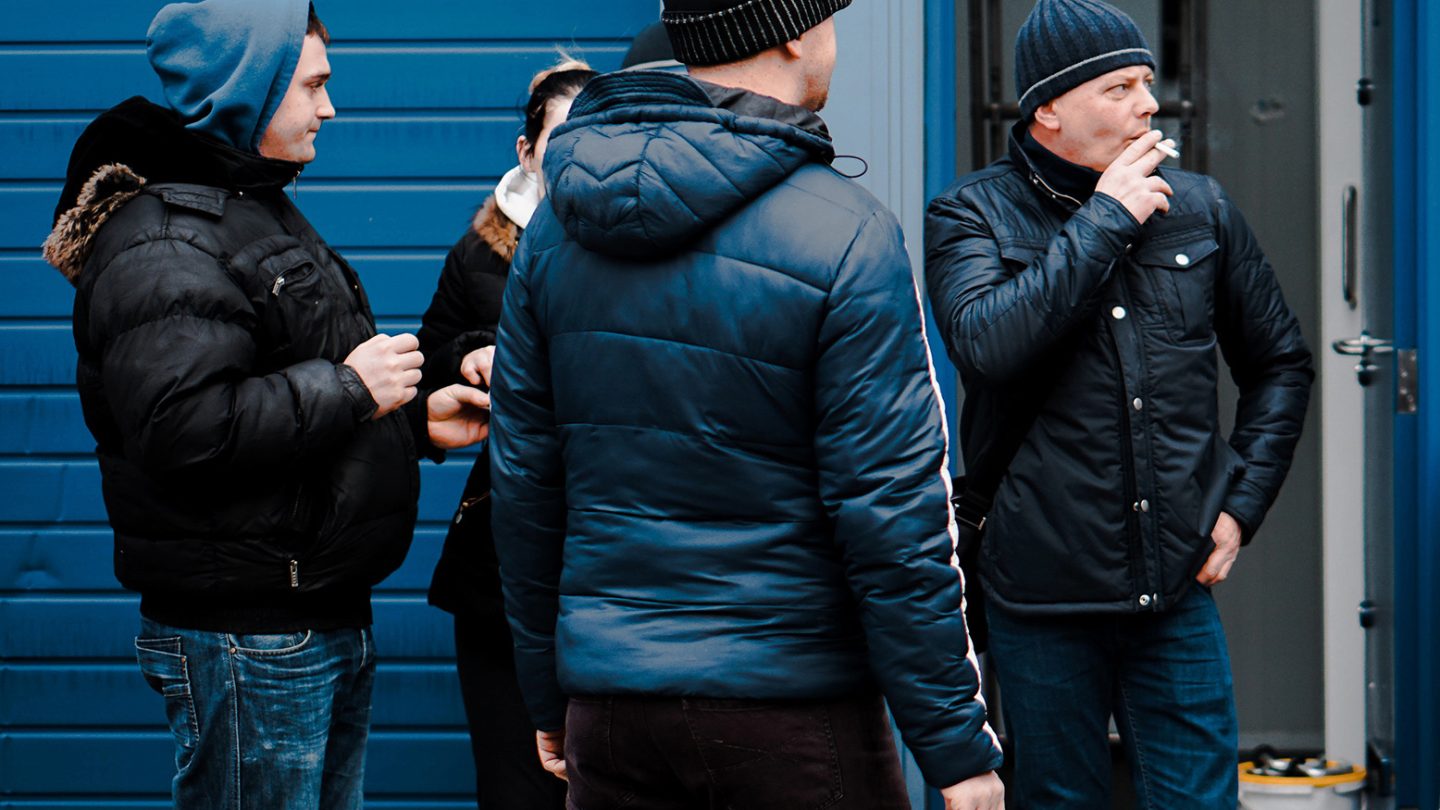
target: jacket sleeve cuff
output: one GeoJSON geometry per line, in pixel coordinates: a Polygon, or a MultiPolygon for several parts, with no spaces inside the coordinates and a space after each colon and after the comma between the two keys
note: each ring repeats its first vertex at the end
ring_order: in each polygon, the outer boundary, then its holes
{"type": "Polygon", "coordinates": [[[922,775],[928,784],[938,789],[948,787],[999,768],[1003,762],[1003,754],[998,742],[987,731],[965,742],[958,741],[953,745],[933,748],[923,751],[911,751],[922,775]]]}
{"type": "Polygon", "coordinates": [[[428,433],[428,397],[435,392],[421,387],[414,399],[401,409],[406,418],[419,456],[438,464],[443,463],[447,457],[446,451],[434,445],[428,433]]]}
{"type": "Polygon", "coordinates": [[[373,396],[355,369],[345,364],[337,364],[336,370],[341,382],[342,387],[350,403],[352,413],[357,423],[369,420],[378,409],[378,403],[374,400],[373,396]]]}
{"type": "Polygon", "coordinates": [[[1264,518],[1264,509],[1260,501],[1245,489],[1242,483],[1232,488],[1221,509],[1237,521],[1241,530],[1241,547],[1249,545],[1264,518]]]}
{"type": "Polygon", "coordinates": [[[1139,238],[1143,226],[1118,199],[1097,191],[1080,211],[1089,214],[1086,219],[1100,231],[1111,239],[1112,245],[1118,253],[1125,251],[1139,238]]]}

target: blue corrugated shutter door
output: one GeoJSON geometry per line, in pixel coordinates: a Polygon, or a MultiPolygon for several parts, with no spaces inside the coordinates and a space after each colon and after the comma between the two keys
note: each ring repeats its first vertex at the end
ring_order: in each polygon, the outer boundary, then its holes
{"type": "MultiPolygon", "coordinates": [[[[144,59],[144,33],[158,0],[6,2],[0,41],[0,808],[166,808],[173,757],[160,699],[142,683],[132,654],[138,599],[118,589],[111,572],[111,540],[99,491],[99,476],[73,387],[75,359],[70,331],[71,287],[39,258],[72,143],[94,114],[132,94],[158,99],[158,84],[144,59]]],[[[352,260],[364,279],[383,330],[413,330],[434,290],[442,258],[498,178],[511,164],[527,79],[555,59],[557,43],[603,70],[616,67],[632,35],[658,14],[656,0],[548,0],[544,4],[431,0],[321,0],[317,8],[333,34],[331,93],[340,115],[319,136],[320,156],[298,185],[299,204],[326,238],[352,260]]],[[[376,634],[381,660],[367,782],[371,807],[473,807],[473,773],[455,676],[449,618],[424,604],[424,592],[470,459],[458,456],[441,467],[426,464],[418,539],[408,561],[376,594],[376,634]]]]}

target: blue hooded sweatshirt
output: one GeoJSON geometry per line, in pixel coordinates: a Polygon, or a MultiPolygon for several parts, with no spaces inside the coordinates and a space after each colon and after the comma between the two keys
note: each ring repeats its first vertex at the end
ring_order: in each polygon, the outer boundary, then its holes
{"type": "Polygon", "coordinates": [[[236,149],[257,154],[265,130],[284,97],[298,63],[308,22],[309,0],[206,0],[196,3],[174,3],[163,7],[153,20],[147,35],[147,52],[151,64],[161,80],[166,101],[184,120],[188,129],[206,134],[236,149]]]}

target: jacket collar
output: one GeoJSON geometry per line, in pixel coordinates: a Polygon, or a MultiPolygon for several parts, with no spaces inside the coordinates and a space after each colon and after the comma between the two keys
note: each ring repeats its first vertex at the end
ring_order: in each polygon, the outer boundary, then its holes
{"type": "Polygon", "coordinates": [[[1041,195],[1049,198],[1071,212],[1076,210],[1092,196],[1101,174],[1092,169],[1075,164],[1060,157],[1041,145],[1031,135],[1025,122],[1021,121],[1012,128],[1009,138],[1009,153],[1013,162],[1023,170],[1027,178],[1041,195]]]}

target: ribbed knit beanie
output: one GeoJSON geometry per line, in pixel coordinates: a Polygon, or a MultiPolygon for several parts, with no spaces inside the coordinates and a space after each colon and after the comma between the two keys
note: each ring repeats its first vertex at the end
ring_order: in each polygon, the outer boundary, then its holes
{"type": "Polygon", "coordinates": [[[1039,0],[1019,30],[1015,46],[1016,83],[1022,117],[1028,121],[1037,108],[1081,84],[1116,69],[1137,65],[1155,67],[1155,61],[1145,37],[1131,18],[1122,11],[1100,0],[1039,0]]]}
{"type": "Polygon", "coordinates": [[[852,0],[665,0],[661,17],[673,47],[676,60],[687,65],[714,65],[737,61],[795,39],[849,5],[852,0]]]}

